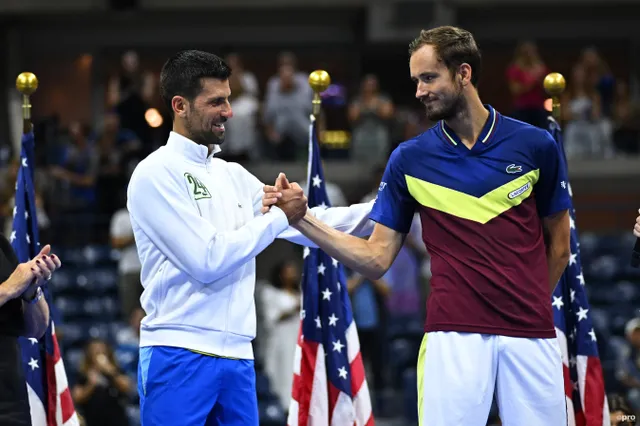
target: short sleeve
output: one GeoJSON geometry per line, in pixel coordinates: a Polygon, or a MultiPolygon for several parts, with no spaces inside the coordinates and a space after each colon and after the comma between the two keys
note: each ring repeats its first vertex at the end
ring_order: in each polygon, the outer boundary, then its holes
{"type": "Polygon", "coordinates": [[[370,219],[374,221],[404,234],[409,232],[415,210],[415,201],[408,190],[406,181],[402,166],[401,146],[392,153],[388,162],[381,182],[378,190],[377,197],[370,215],[370,219]]]}
{"type": "Polygon", "coordinates": [[[559,146],[553,138],[547,131],[543,131],[537,154],[537,162],[540,174],[539,179],[534,189],[539,217],[546,217],[570,208],[571,202],[568,187],[568,181],[566,167],[559,146]]]}

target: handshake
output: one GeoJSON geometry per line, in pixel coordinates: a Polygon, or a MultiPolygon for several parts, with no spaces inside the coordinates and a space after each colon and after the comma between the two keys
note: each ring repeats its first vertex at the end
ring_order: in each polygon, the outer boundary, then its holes
{"type": "Polygon", "coordinates": [[[275,183],[275,186],[265,185],[263,191],[264,191],[262,213],[268,212],[273,204],[278,207],[286,214],[290,224],[294,224],[304,217],[307,211],[307,198],[298,183],[289,183],[284,173],[280,173],[275,183]]]}

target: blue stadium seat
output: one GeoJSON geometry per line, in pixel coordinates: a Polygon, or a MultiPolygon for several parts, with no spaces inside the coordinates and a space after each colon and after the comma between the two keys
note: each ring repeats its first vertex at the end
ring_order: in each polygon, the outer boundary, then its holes
{"type": "Polygon", "coordinates": [[[404,407],[404,420],[414,423],[418,421],[417,400],[418,400],[417,389],[417,372],[415,368],[407,368],[402,375],[404,407]]]}
{"type": "Polygon", "coordinates": [[[57,334],[59,334],[62,342],[69,348],[77,346],[83,344],[86,339],[87,335],[86,330],[87,330],[86,325],[79,322],[73,322],[69,321],[64,324],[57,327],[56,329],[57,334]]]}
{"type": "Polygon", "coordinates": [[[50,283],[51,289],[54,294],[62,293],[66,291],[75,286],[74,277],[69,270],[66,266],[55,272],[50,283]]]}
{"type": "Polygon", "coordinates": [[[107,264],[113,263],[117,262],[119,255],[119,251],[113,250],[110,246],[98,245],[91,245],[83,248],[82,253],[83,261],[85,265],[89,266],[107,264]]]}
{"type": "Polygon", "coordinates": [[[110,334],[115,337],[123,330],[127,328],[128,328],[128,324],[125,323],[121,321],[113,321],[109,323],[110,330],[110,334]]]}
{"type": "Polygon", "coordinates": [[[395,384],[400,386],[399,380],[401,376],[401,372],[407,368],[414,367],[417,362],[419,348],[419,344],[416,340],[401,338],[393,339],[389,344],[389,352],[390,354],[389,365],[393,372],[392,377],[399,382],[395,384]]]}
{"type": "Polygon", "coordinates": [[[84,258],[82,248],[66,247],[55,247],[57,248],[52,248],[52,252],[57,253],[63,263],[63,264],[73,266],[83,266],[84,262],[84,258]]]}
{"type": "Polygon", "coordinates": [[[610,281],[614,280],[619,276],[621,269],[621,265],[618,257],[611,254],[603,254],[593,258],[593,260],[587,264],[583,264],[583,268],[584,272],[589,278],[604,281],[610,281]]]}
{"type": "Polygon", "coordinates": [[[609,313],[611,330],[612,334],[623,336],[626,323],[632,318],[638,316],[638,307],[632,304],[627,305],[620,305],[612,306],[607,309],[609,313]]]}
{"type": "Polygon", "coordinates": [[[390,317],[388,322],[387,337],[390,340],[397,338],[403,337],[417,339],[422,339],[424,332],[424,325],[423,319],[416,317],[390,317]]]}
{"type": "Polygon", "coordinates": [[[57,296],[54,300],[55,305],[64,319],[66,320],[77,317],[82,316],[83,312],[82,307],[82,300],[71,296],[57,296]]]}
{"type": "Polygon", "coordinates": [[[640,299],[640,289],[637,284],[629,281],[621,281],[615,284],[616,292],[620,298],[619,300],[622,300],[628,302],[638,302],[640,299]]]}
{"type": "Polygon", "coordinates": [[[590,313],[594,328],[597,333],[608,334],[609,330],[609,322],[610,322],[608,314],[606,310],[598,307],[591,306],[590,313]]]}
{"type": "Polygon", "coordinates": [[[83,313],[87,316],[92,317],[102,317],[104,309],[102,299],[98,297],[91,297],[93,298],[88,298],[83,301],[82,306],[83,313]]]}
{"type": "Polygon", "coordinates": [[[286,423],[286,419],[285,412],[278,402],[273,400],[267,402],[263,401],[259,401],[259,410],[260,426],[284,426],[286,423]]]}
{"type": "Polygon", "coordinates": [[[99,339],[104,340],[109,342],[111,339],[111,335],[110,330],[109,323],[92,323],[88,330],[88,334],[90,338],[95,339],[99,339]]]}
{"type": "Polygon", "coordinates": [[[92,269],[92,278],[96,283],[102,291],[107,292],[112,291],[117,292],[118,273],[116,267],[102,267],[92,269]]]}
{"type": "Polygon", "coordinates": [[[77,372],[79,368],[81,362],[84,356],[84,349],[80,348],[73,349],[67,350],[63,353],[65,364],[65,369],[68,373],[71,372],[77,372]]]}

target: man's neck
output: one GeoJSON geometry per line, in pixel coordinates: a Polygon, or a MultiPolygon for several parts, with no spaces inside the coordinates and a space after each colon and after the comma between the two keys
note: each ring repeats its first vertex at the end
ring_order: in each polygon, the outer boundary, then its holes
{"type": "MultiPolygon", "coordinates": [[[[189,134],[184,128],[184,127],[174,121],[172,131],[188,139],[195,144],[199,144],[193,140],[189,134]]],[[[212,156],[211,155],[214,149],[214,145],[202,145],[207,147],[208,152],[208,156],[212,156]]]]}
{"type": "Polygon", "coordinates": [[[457,116],[453,119],[444,121],[451,128],[464,144],[469,148],[473,147],[484,127],[489,116],[489,112],[482,103],[477,95],[468,98],[466,108],[459,112],[457,116]]]}

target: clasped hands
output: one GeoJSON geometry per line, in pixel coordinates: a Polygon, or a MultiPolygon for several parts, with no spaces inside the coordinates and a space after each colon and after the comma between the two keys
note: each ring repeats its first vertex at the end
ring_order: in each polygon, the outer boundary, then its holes
{"type": "Polygon", "coordinates": [[[21,297],[26,300],[32,299],[35,295],[38,288],[44,285],[51,277],[53,272],[61,267],[61,260],[54,254],[50,254],[51,246],[47,244],[36,257],[29,261],[18,265],[14,271],[3,285],[4,289],[7,293],[10,299],[21,297]]]}
{"type": "Polygon", "coordinates": [[[262,214],[268,212],[273,204],[283,210],[287,217],[290,224],[294,224],[304,217],[308,209],[307,199],[301,187],[296,182],[290,183],[284,173],[280,173],[273,186],[265,185],[263,189],[264,193],[263,200],[262,214]]]}

